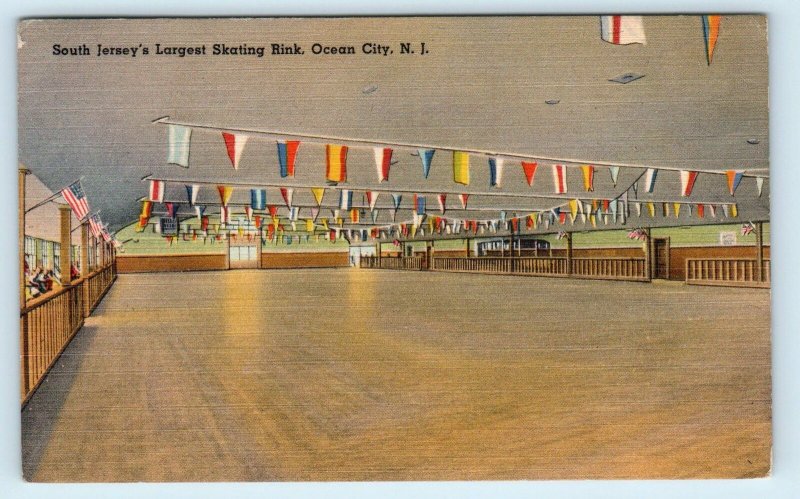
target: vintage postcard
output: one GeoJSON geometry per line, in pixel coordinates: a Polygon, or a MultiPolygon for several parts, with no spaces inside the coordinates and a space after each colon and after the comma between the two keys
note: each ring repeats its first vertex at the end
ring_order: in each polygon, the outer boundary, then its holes
{"type": "Polygon", "coordinates": [[[28,19],[18,24],[20,385],[23,476],[34,482],[486,480],[704,478],[763,478],[771,468],[770,247],[767,24],[764,15],[641,15],[472,17],[28,19]]]}

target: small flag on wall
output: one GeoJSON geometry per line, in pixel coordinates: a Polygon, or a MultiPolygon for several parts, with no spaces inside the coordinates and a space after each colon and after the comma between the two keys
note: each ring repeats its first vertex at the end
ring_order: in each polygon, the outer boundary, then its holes
{"type": "Polygon", "coordinates": [[[273,205],[268,205],[268,211],[271,217],[274,219],[276,218],[278,214],[278,210],[277,206],[273,205]]]}
{"type": "Polygon", "coordinates": [[[379,193],[380,192],[374,191],[366,191],[365,194],[370,211],[373,211],[375,207],[379,193]]]}
{"type": "Polygon", "coordinates": [[[470,180],[469,165],[469,154],[461,151],[453,151],[453,178],[454,182],[464,185],[469,185],[470,180]]]}
{"type": "Polygon", "coordinates": [[[499,187],[502,181],[503,165],[503,158],[488,158],[489,170],[490,186],[495,187],[499,187]]]}
{"type": "Polygon", "coordinates": [[[231,223],[232,216],[231,215],[231,209],[227,206],[221,206],[220,213],[220,223],[231,223]]]}
{"type": "Polygon", "coordinates": [[[346,182],[346,162],[348,147],[341,145],[330,145],[326,145],[326,179],[333,182],[346,182]]]}
{"type": "Polygon", "coordinates": [[[311,191],[315,201],[318,206],[320,206],[322,202],[324,196],[325,190],[325,188],[311,188],[311,191]]]}
{"type": "Polygon", "coordinates": [[[617,184],[620,168],[615,166],[610,166],[609,169],[610,174],[613,185],[616,186],[617,184]]]}
{"type": "Polygon", "coordinates": [[[713,59],[713,56],[719,33],[721,21],[721,15],[701,15],[707,60],[707,64],[710,65],[713,59]]]}
{"type": "Polygon", "coordinates": [[[179,204],[178,203],[167,202],[165,205],[166,212],[168,217],[172,218],[176,217],[179,206],[179,204]]]}
{"type": "Polygon", "coordinates": [[[277,141],[277,148],[280,172],[280,176],[283,178],[287,177],[294,177],[295,171],[295,162],[298,150],[300,145],[300,141],[277,141]]]}
{"type": "Polygon", "coordinates": [[[444,214],[446,209],[446,194],[439,194],[437,198],[440,210],[441,213],[444,214]]]}
{"type": "Polygon", "coordinates": [[[217,187],[220,198],[221,204],[226,207],[232,195],[233,188],[230,186],[218,185],[217,187]]]}
{"type": "Polygon", "coordinates": [[[645,187],[645,191],[649,193],[653,193],[657,175],[658,170],[651,168],[646,170],[644,178],[645,187]]]}
{"type": "Polygon", "coordinates": [[[247,135],[229,133],[227,132],[222,132],[223,137],[228,155],[234,169],[238,169],[240,158],[248,138],[247,135]]]}
{"type": "Polygon", "coordinates": [[[581,167],[583,178],[584,187],[587,192],[592,192],[594,189],[593,185],[594,173],[595,168],[591,165],[583,165],[581,167]]]}
{"type": "Polygon", "coordinates": [[[646,44],[646,39],[643,25],[642,16],[631,16],[612,15],[608,16],[600,16],[601,24],[601,39],[612,44],[623,45],[638,43],[641,44],[646,44]]]}
{"type": "Polygon", "coordinates": [[[190,185],[185,185],[187,196],[188,201],[190,206],[194,206],[196,201],[200,186],[197,184],[192,184],[190,185]]]}
{"type": "Polygon", "coordinates": [[[759,198],[760,196],[761,198],[762,194],[764,179],[763,177],[756,177],[756,182],[758,194],[759,198]]]}
{"type": "Polygon", "coordinates": [[[267,198],[265,189],[251,189],[251,208],[257,210],[264,210],[266,207],[267,198]]]}
{"type": "Polygon", "coordinates": [[[698,219],[699,218],[704,218],[705,210],[705,206],[702,204],[698,204],[697,207],[696,211],[698,219]]]}
{"type": "Polygon", "coordinates": [[[203,218],[203,216],[205,212],[206,208],[205,206],[195,206],[195,212],[198,219],[202,224],[203,218]]]}
{"type": "Polygon", "coordinates": [[[392,155],[393,151],[391,148],[374,148],[374,153],[379,182],[388,181],[392,155]]]}
{"type": "Polygon", "coordinates": [[[245,214],[248,221],[252,221],[253,213],[253,208],[250,206],[246,206],[245,209],[245,214]]]}
{"type": "Polygon", "coordinates": [[[150,180],[149,192],[148,199],[154,202],[163,202],[165,185],[165,182],[160,180],[150,180]]]}
{"type": "Polygon", "coordinates": [[[428,178],[432,160],[433,155],[434,157],[435,150],[431,149],[418,149],[418,153],[422,164],[423,174],[424,178],[428,178]]]}
{"type": "Polygon", "coordinates": [[[168,156],[167,163],[176,164],[186,168],[189,166],[189,156],[190,148],[191,128],[178,125],[168,125],[168,156]]]}
{"type": "Polygon", "coordinates": [[[280,190],[283,199],[287,207],[291,208],[292,206],[293,194],[293,188],[285,188],[281,187],[280,190]]]}
{"type": "Polygon", "coordinates": [[[524,160],[521,164],[527,182],[529,186],[532,186],[534,179],[535,174],[538,164],[537,162],[525,162],[524,160]]]}
{"type": "Polygon", "coordinates": [[[730,194],[733,196],[741,181],[743,176],[743,172],[732,170],[728,170],[726,173],[728,186],[730,194]]]}
{"type": "Polygon", "coordinates": [[[467,209],[469,194],[460,194],[459,197],[462,207],[462,209],[467,209]]]}
{"type": "Polygon", "coordinates": [[[142,229],[146,226],[148,222],[152,212],[152,201],[142,201],[142,206],[139,219],[139,228],[142,229]]]}
{"type": "Polygon", "coordinates": [[[414,198],[413,200],[417,215],[424,215],[426,207],[426,199],[424,196],[420,196],[414,193],[414,198]]]}
{"type": "Polygon", "coordinates": [[[399,210],[402,199],[402,195],[398,194],[392,194],[391,197],[392,195],[393,204],[394,208],[392,216],[392,220],[395,221],[397,212],[399,210]]]}
{"type": "Polygon", "coordinates": [[[683,197],[687,197],[691,195],[693,188],[695,182],[699,172],[693,171],[680,171],[681,189],[681,193],[683,197]]]}
{"type": "Polygon", "coordinates": [[[559,164],[554,164],[552,168],[554,187],[555,193],[562,194],[567,192],[566,175],[566,166],[559,164]]]}

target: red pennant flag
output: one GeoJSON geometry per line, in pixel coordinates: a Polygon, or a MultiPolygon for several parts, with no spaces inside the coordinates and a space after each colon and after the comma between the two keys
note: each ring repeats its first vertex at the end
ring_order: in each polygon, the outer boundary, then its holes
{"type": "Polygon", "coordinates": [[[525,175],[528,185],[532,186],[535,174],[538,164],[537,162],[525,162],[521,162],[525,175]]]}
{"type": "Polygon", "coordinates": [[[469,194],[460,194],[459,197],[463,209],[467,209],[469,194]]]}
{"type": "Polygon", "coordinates": [[[234,134],[225,132],[221,132],[226,146],[227,153],[234,169],[238,169],[239,160],[248,137],[245,135],[234,134]]]}
{"type": "Polygon", "coordinates": [[[274,205],[268,205],[268,210],[270,214],[272,217],[276,217],[278,212],[277,207],[274,205]]]}
{"type": "Polygon", "coordinates": [[[257,229],[260,229],[262,225],[262,221],[261,216],[256,215],[254,218],[254,224],[257,229]]]}
{"type": "Polygon", "coordinates": [[[698,218],[704,218],[705,206],[702,204],[698,204],[697,207],[697,214],[698,218]]]}

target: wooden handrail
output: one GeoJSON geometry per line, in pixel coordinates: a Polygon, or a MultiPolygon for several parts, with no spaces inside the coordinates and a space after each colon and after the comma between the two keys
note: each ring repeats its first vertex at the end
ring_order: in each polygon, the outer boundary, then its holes
{"type": "Polygon", "coordinates": [[[32,310],[41,306],[51,300],[67,292],[72,288],[78,287],[85,281],[112,267],[112,264],[109,264],[104,267],[96,269],[85,276],[81,276],[73,281],[68,285],[59,288],[46,293],[38,297],[30,299],[24,307],[20,309],[20,315],[26,314],[32,310]]]}

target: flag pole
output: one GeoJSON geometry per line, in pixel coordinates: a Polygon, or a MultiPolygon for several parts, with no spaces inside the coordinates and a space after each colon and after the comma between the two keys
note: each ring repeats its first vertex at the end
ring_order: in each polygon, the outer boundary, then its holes
{"type": "Polygon", "coordinates": [[[61,195],[62,191],[77,182],[80,182],[85,176],[81,176],[77,181],[73,182],[62,188],[58,190],[50,196],[42,201],[27,209],[25,211],[26,214],[31,211],[53,200],[57,197],[61,195]]]}

